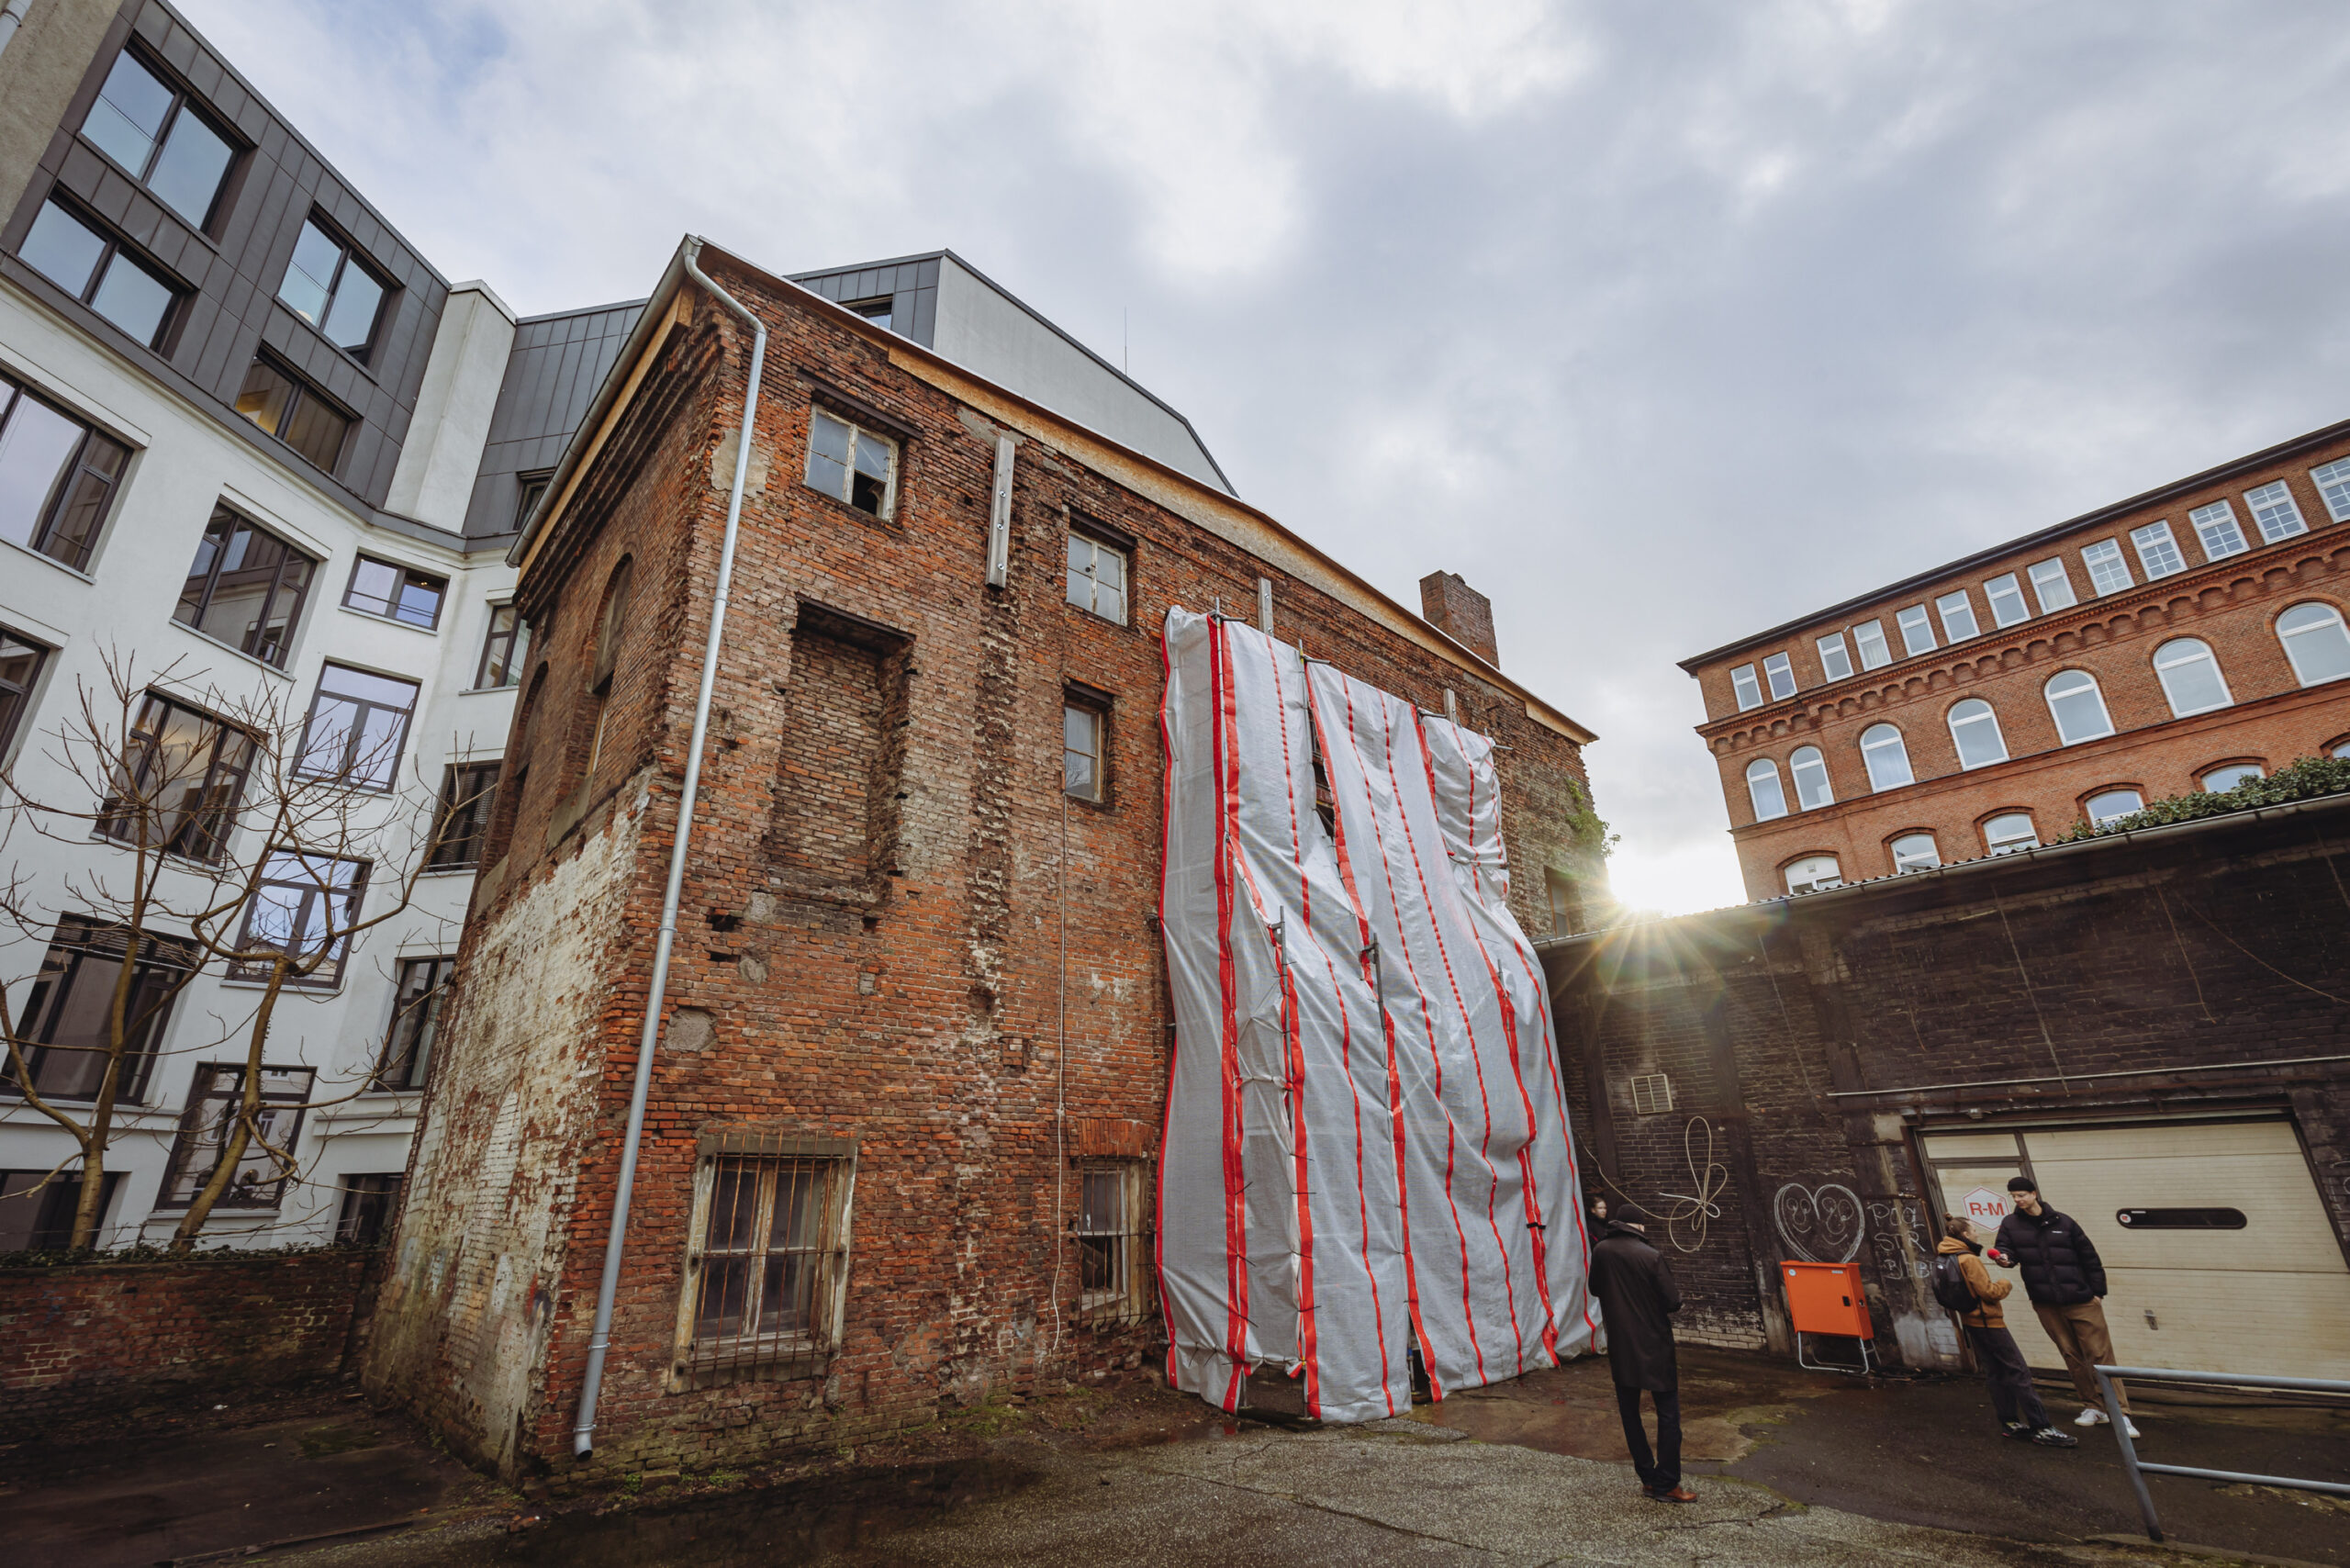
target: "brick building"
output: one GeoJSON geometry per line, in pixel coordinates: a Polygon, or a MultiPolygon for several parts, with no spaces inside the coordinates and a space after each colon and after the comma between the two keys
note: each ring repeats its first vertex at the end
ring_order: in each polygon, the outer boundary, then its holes
{"type": "Polygon", "coordinates": [[[1717,757],[1749,897],[1761,899],[2045,844],[2163,797],[2223,788],[2305,756],[2350,752],[2350,423],[2327,428],[1738,641],[1682,663],[1702,689],[1707,717],[1698,730],[1717,757]]]}
{"type": "MultiPolygon", "coordinates": [[[[2031,1173],[2050,1203],[2079,1220],[2108,1263],[2107,1315],[2121,1363],[2350,1378],[2350,951],[2342,867],[2350,857],[2350,796],[2339,795],[1957,864],[1791,898],[1543,943],[1586,1191],[1633,1198],[1674,1220],[1662,1230],[1684,1293],[1684,1338],[1792,1351],[1780,1263],[1860,1262],[1880,1358],[1923,1368],[1962,1364],[1953,1316],[1933,1301],[1926,1265],[1946,1211],[1996,1218],[2011,1175],[2031,1173]]],[[[2034,1366],[2060,1364],[2028,1309],[2007,1316],[2034,1366]]],[[[1852,1350],[1807,1341],[1806,1353],[1852,1361],[1852,1350]]]]}
{"type": "Polygon", "coordinates": [[[1534,933],[1571,921],[1593,860],[1580,726],[1212,481],[1112,440],[815,294],[690,241],[660,283],[515,551],[520,604],[538,635],[432,1078],[367,1375],[420,1409],[462,1450],[511,1473],[565,1462],[572,1451],[751,371],[749,329],[685,270],[692,255],[767,331],[731,594],[593,1440],[597,1465],[708,1464],[786,1445],[841,1442],[1030,1381],[1136,1365],[1161,1342],[1149,1279],[1150,1171],[1172,1042],[1155,922],[1162,823],[1159,625],[1171,604],[1267,617],[1278,637],[1501,740],[1517,917],[1534,933]]]}

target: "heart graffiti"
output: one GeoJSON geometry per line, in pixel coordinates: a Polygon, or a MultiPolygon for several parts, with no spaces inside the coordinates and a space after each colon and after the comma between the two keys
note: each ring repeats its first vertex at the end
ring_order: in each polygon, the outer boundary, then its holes
{"type": "Polygon", "coordinates": [[[1863,1207],[1855,1192],[1836,1182],[1808,1189],[1799,1182],[1790,1182],[1779,1188],[1773,1204],[1774,1222],[1791,1256],[1800,1261],[1847,1262],[1858,1254],[1864,1234],[1863,1207]]]}

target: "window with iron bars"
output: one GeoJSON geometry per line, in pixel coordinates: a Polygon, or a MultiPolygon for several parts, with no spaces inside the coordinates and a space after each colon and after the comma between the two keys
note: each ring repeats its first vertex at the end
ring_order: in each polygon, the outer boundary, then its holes
{"type": "Polygon", "coordinates": [[[847,1221],[854,1170],[854,1145],[736,1131],[704,1136],[671,1384],[675,1391],[750,1377],[801,1375],[837,1347],[846,1277],[847,1221]]]}
{"type": "Polygon", "coordinates": [[[1147,1229],[1142,1164],[1134,1160],[1082,1165],[1079,1170],[1079,1202],[1072,1227],[1080,1287],[1080,1313],[1091,1322],[1124,1322],[1138,1320],[1147,1309],[1147,1229]]]}

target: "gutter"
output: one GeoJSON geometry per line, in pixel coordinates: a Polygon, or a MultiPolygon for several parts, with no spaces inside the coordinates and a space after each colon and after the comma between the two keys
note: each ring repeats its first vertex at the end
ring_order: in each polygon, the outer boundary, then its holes
{"type": "Polygon", "coordinates": [[[625,1244],[627,1224],[677,920],[730,590],[767,342],[767,330],[756,316],[710,279],[697,264],[703,241],[691,236],[682,245],[664,279],[664,295],[676,278],[688,278],[752,327],[754,339],[733,475],[653,967],[588,1358],[573,1438],[575,1458],[585,1458],[592,1450],[596,1415],[625,1244]]]}
{"type": "Polygon", "coordinates": [[[0,53],[5,51],[17,31],[28,9],[30,0],[6,0],[5,6],[0,6],[0,53]]]}

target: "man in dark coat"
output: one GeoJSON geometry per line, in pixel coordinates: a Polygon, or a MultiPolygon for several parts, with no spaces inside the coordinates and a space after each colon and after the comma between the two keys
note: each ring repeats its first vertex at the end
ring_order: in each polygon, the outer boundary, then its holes
{"type": "MultiPolygon", "coordinates": [[[[2109,1421],[2091,1365],[2113,1363],[2113,1350],[2100,1299],[2108,1293],[2105,1271],[2097,1249],[2075,1219],[2042,1203],[2033,1179],[2019,1175],[2008,1183],[2014,1210],[2001,1222],[1995,1244],[2004,1264],[2019,1269],[2037,1316],[2062,1356],[2084,1407],[2075,1424],[2087,1428],[2109,1421]]],[[[2127,1391],[2118,1378],[2113,1383],[2115,1397],[2132,1438],[2140,1435],[2130,1420],[2127,1391]]]]}
{"type": "Polygon", "coordinates": [[[1610,1365],[1629,1453],[1646,1496],[1673,1503],[1695,1502],[1697,1497],[1681,1484],[1677,1368],[1670,1315],[1680,1309],[1681,1298],[1669,1264],[1638,1222],[1647,1216],[1629,1204],[1617,1207],[1592,1248],[1588,1288],[1602,1308],[1610,1365]],[[1639,1395],[1647,1390],[1656,1411],[1657,1440],[1653,1454],[1643,1428],[1639,1395]]]}

